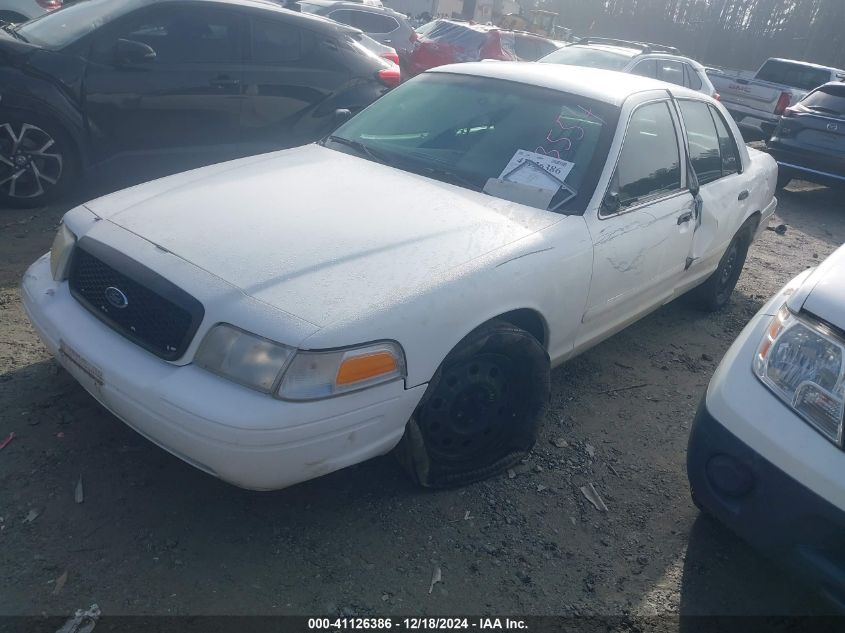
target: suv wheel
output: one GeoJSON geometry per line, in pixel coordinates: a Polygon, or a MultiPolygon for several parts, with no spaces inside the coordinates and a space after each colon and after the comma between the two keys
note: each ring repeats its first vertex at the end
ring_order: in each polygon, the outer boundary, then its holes
{"type": "Polygon", "coordinates": [[[28,207],[46,204],[67,191],[76,178],[77,168],[75,149],[63,129],[49,121],[26,115],[20,116],[0,114],[0,206],[28,207]]]}

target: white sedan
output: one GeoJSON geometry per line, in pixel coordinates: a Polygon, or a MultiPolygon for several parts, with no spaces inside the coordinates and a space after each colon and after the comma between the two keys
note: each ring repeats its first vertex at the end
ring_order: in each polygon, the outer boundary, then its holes
{"type": "Polygon", "coordinates": [[[787,284],[749,323],[731,347],[713,377],[692,428],[688,453],[688,471],[693,497],[697,505],[730,527],[756,548],[805,578],[840,609],[845,609],[845,551],[842,544],[845,531],[845,451],[845,266],[845,247],[841,247],[815,270],[807,270],[787,284]]]}
{"type": "Polygon", "coordinates": [[[473,64],[441,67],[409,81],[349,120],[320,144],[223,163],[144,184],[87,203],[66,213],[51,253],[35,262],[23,278],[23,303],[39,336],[71,374],[110,411],[152,441],[198,468],[242,487],[274,490],[395,450],[411,476],[425,486],[449,486],[480,479],[515,464],[533,446],[549,400],[550,369],[689,290],[697,305],[716,310],[729,300],[748,248],[775,208],[776,165],[768,155],[748,149],[720,104],[699,93],[631,75],[548,64],[473,64]]]}

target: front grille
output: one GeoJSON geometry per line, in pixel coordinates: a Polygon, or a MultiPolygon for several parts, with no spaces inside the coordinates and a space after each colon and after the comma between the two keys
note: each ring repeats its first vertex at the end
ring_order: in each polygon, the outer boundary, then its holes
{"type": "Polygon", "coordinates": [[[97,242],[83,238],[75,248],[69,274],[70,292],[80,303],[111,328],[145,349],[166,360],[174,360],[180,357],[190,343],[203,316],[203,306],[195,299],[165,279],[122,254],[97,242]]]}

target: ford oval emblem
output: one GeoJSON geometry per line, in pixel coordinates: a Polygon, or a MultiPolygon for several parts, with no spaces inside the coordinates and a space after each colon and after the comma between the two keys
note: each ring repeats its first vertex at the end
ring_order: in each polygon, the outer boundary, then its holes
{"type": "Polygon", "coordinates": [[[109,304],[118,309],[123,309],[127,307],[129,303],[128,299],[123,291],[118,288],[113,286],[110,286],[105,289],[105,297],[109,304]]]}

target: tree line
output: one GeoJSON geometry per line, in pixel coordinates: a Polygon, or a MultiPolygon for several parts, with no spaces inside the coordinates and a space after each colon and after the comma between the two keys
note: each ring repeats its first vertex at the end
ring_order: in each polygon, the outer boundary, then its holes
{"type": "Polygon", "coordinates": [[[573,29],[575,34],[624,38],[672,45],[705,64],[753,69],[769,57],[792,58],[845,68],[845,0],[536,0],[536,7],[559,13],[558,24],[573,29]]]}

